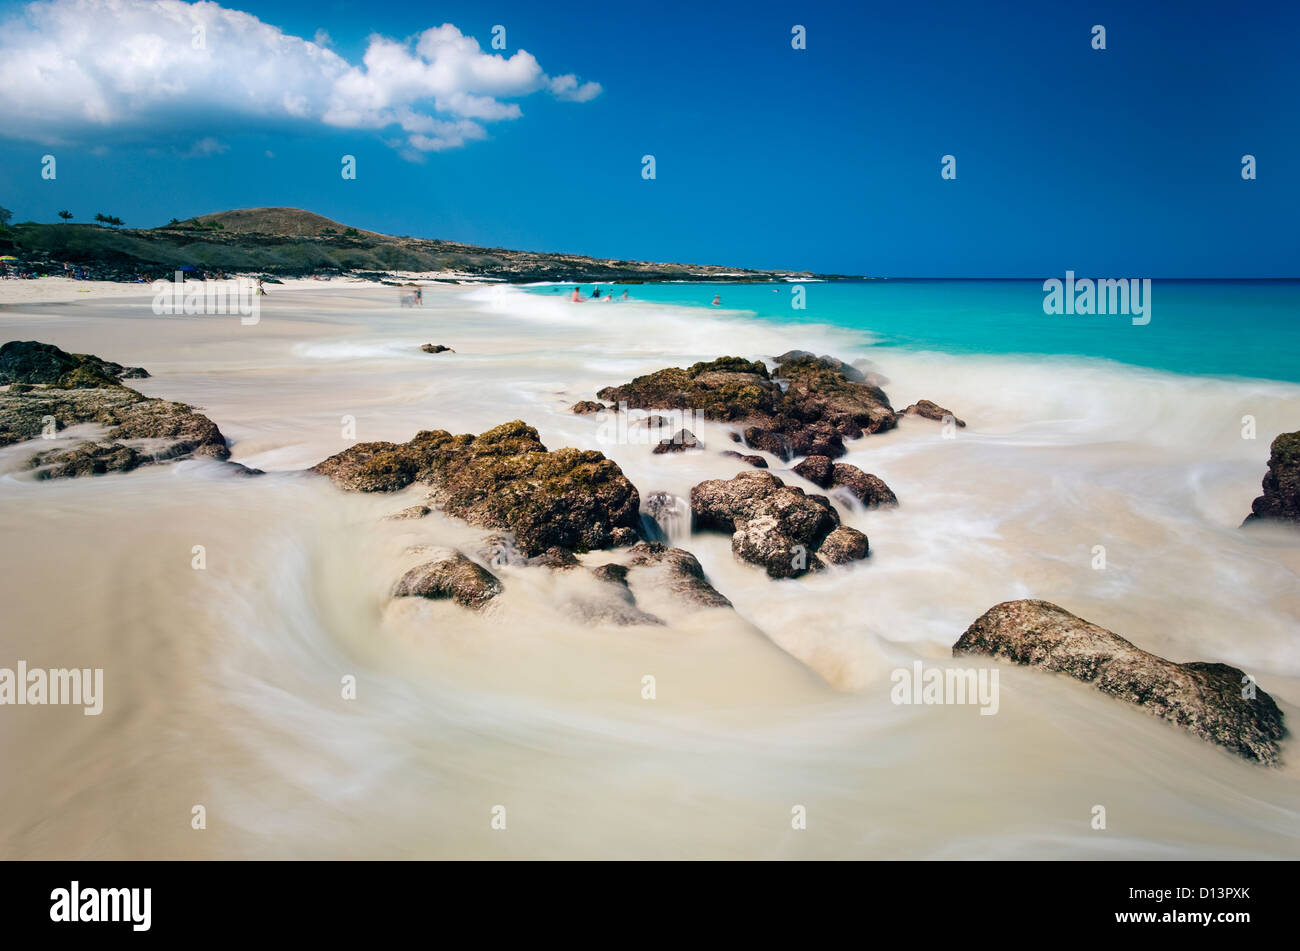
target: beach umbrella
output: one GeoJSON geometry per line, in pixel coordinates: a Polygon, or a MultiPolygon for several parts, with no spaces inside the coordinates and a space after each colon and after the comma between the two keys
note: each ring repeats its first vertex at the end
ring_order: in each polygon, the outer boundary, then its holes
{"type": "Polygon", "coordinates": [[[20,260],[16,257],[11,255],[0,256],[0,262],[10,262],[20,260]]]}

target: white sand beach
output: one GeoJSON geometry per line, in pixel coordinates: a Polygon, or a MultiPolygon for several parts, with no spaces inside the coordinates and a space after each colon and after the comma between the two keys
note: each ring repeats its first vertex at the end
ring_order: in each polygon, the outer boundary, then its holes
{"type": "MultiPolygon", "coordinates": [[[[37,666],[104,668],[104,712],[26,707],[5,711],[0,753],[0,855],[12,858],[478,857],[551,858],[1300,858],[1300,755],[1271,770],[1250,763],[1072,680],[1022,668],[1002,669],[1000,712],[891,704],[890,670],[916,662],[949,663],[952,643],[987,608],[1009,598],[1044,597],[1169,659],[1219,661],[1250,671],[1296,723],[1300,676],[1296,637],[1300,551],[1280,530],[1239,531],[1267,462],[1266,444],[1240,440],[1237,419],[1254,412],[1263,433],[1300,417],[1300,386],[1191,378],[1105,365],[875,351],[849,331],[641,303],[577,307],[505,287],[426,286],[423,308],[401,307],[397,288],[345,281],[271,284],[255,327],[230,316],[156,317],[138,288],[48,279],[0,282],[0,340],[38,340],[150,371],[134,388],[199,407],[229,438],[233,460],[268,474],[247,479],[212,461],[188,461],[95,478],[34,482],[13,447],[0,452],[6,651],[37,666]],[[701,426],[706,452],[653,456],[649,443],[604,440],[599,418],[571,414],[571,404],[639,374],[730,354],[763,359],[795,347],[878,363],[894,406],[935,398],[970,422],[956,439],[940,439],[938,423],[909,417],[894,431],[851,443],[845,460],[882,477],[901,499],[898,510],[841,513],[872,540],[870,560],[783,582],[735,559],[724,535],[677,533],[735,609],[692,610],[664,593],[638,592],[638,603],[667,623],[640,627],[584,623],[571,611],[579,582],[541,568],[502,567],[503,594],[479,615],[449,603],[387,597],[418,545],[480,550],[490,533],[436,513],[414,521],[384,521],[422,496],[347,493],[302,470],[358,441],[406,441],[423,428],[475,433],[516,418],[535,426],[546,446],[598,449],[616,461],[639,490],[687,495],[694,483],[743,471],[721,423],[701,426]],[[1112,570],[1091,569],[1092,545],[1106,545],[1112,570]],[[508,833],[490,827],[495,806],[508,809],[508,833]],[[1108,829],[1090,827],[1094,805],[1107,807],[1108,829]],[[807,808],[807,830],[791,830],[793,807],[807,808]],[[207,829],[191,828],[193,806],[206,807],[207,829]],[[343,678],[356,677],[356,700],[341,696],[343,678]],[[642,699],[644,676],[656,679],[657,698],[642,699]],[[422,353],[428,341],[456,352],[422,353]]],[[[781,478],[814,490],[771,458],[781,478]]]]}

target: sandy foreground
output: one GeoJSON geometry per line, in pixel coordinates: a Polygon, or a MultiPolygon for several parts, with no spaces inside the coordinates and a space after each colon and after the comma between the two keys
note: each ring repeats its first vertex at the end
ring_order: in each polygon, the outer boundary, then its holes
{"type": "MultiPolygon", "coordinates": [[[[0,279],[0,305],[11,304],[57,303],[94,299],[152,296],[151,284],[101,281],[84,281],[52,276],[32,280],[20,279],[0,279]]],[[[284,279],[282,283],[265,285],[269,296],[281,291],[294,290],[356,289],[366,287],[382,287],[379,283],[354,278],[332,277],[325,279],[306,278],[284,279]]],[[[431,280],[446,280],[455,279],[453,275],[411,275],[399,274],[396,278],[410,280],[429,289],[450,286],[426,283],[431,280]]]]}
{"type": "MultiPolygon", "coordinates": [[[[1198,379],[1094,363],[923,353],[872,346],[850,331],[635,300],[597,308],[507,287],[428,286],[423,309],[402,306],[397,288],[342,280],[270,285],[255,326],[231,314],[159,318],[136,287],[114,285],[102,301],[59,279],[5,284],[75,294],[69,302],[0,306],[0,340],[38,340],[149,370],[140,392],[192,404],[220,426],[236,462],[265,471],[253,479],[200,459],[88,479],[36,481],[0,458],[0,535],[22,541],[0,559],[0,665],[104,670],[103,713],[91,717],[68,705],[5,708],[0,731],[0,783],[0,858],[492,857],[1295,858],[1300,848],[1300,759],[1289,739],[1283,766],[1266,770],[1076,682],[1003,667],[997,716],[968,705],[897,705],[890,695],[895,670],[954,664],[951,646],[976,617],[1001,600],[1042,596],[1169,659],[1226,662],[1252,673],[1296,723],[1300,552],[1286,534],[1238,530],[1264,472],[1263,445],[1240,438],[1243,414],[1274,432],[1300,417],[1300,386],[1265,381],[1198,379]],[[895,405],[939,399],[970,422],[954,440],[924,418],[854,443],[843,461],[879,475],[900,497],[899,509],[840,512],[872,541],[869,561],[781,583],[733,557],[729,537],[669,522],[669,540],[689,550],[734,609],[695,610],[656,585],[632,582],[637,605],[666,623],[623,626],[584,617],[581,606],[603,591],[589,573],[494,564],[504,588],[488,611],[389,596],[395,580],[436,547],[485,558],[492,532],[440,514],[390,521],[423,493],[348,493],[304,470],[360,441],[404,442],[423,429],[476,434],[516,418],[536,427],[545,445],[603,451],[641,492],[688,498],[695,484],[741,472],[724,423],[692,424],[706,451],[655,455],[644,430],[569,411],[574,402],[646,372],[734,353],[758,359],[796,347],[879,364],[895,405]],[[494,807],[509,809],[508,833],[490,827],[494,807]],[[808,829],[791,829],[793,806],[808,808],[808,829]],[[1107,570],[1092,568],[1093,545],[1106,546],[1107,570]],[[1108,809],[1108,830],[1091,827],[1096,804],[1108,809]],[[195,805],[207,808],[207,829],[190,826],[195,805]]],[[[768,466],[784,480],[814,490],[774,456],[768,466]]],[[[582,563],[593,568],[621,555],[594,551],[582,563]]]]}

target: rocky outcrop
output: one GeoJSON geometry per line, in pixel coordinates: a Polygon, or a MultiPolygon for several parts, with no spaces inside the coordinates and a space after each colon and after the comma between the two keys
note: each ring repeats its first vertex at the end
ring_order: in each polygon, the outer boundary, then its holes
{"type": "Polygon", "coordinates": [[[448,514],[478,526],[510,530],[523,555],[536,556],[555,546],[580,551],[630,544],[637,539],[639,496],[616,463],[599,452],[567,448],[550,451],[540,442],[535,429],[517,419],[479,435],[453,435],[445,431],[422,431],[406,444],[379,442],[358,444],[319,463],[311,471],[328,476],[343,489],[371,492],[395,491],[417,482],[430,488],[429,500],[448,514]]]}
{"type": "Polygon", "coordinates": [[[1279,742],[1285,734],[1283,716],[1276,703],[1237,668],[1215,663],[1175,663],[1142,650],[1120,636],[1077,617],[1054,604],[1039,600],[1019,600],[998,604],[973,623],[952,648],[954,655],[975,654],[1066,674],[1174,723],[1196,736],[1222,746],[1249,759],[1268,764],[1279,762],[1279,742]]]}
{"type": "MultiPolygon", "coordinates": [[[[772,578],[795,577],[824,566],[817,556],[824,542],[840,525],[839,517],[827,497],[808,494],[796,487],[789,486],[768,471],[742,472],[730,480],[707,480],[691,489],[690,502],[695,526],[700,529],[722,531],[732,534],[732,550],[738,559],[762,566],[772,578]]],[[[833,545],[836,558],[853,549],[842,534],[833,545]]]]}
{"type": "Polygon", "coordinates": [[[604,412],[608,409],[603,403],[589,400],[582,400],[572,405],[570,409],[574,414],[581,415],[604,412]]]}
{"type": "Polygon", "coordinates": [[[424,352],[434,354],[446,352],[456,352],[452,348],[442,345],[435,345],[430,343],[426,343],[419,348],[424,352]]]}
{"type": "Polygon", "coordinates": [[[450,599],[464,607],[479,610],[502,591],[501,582],[491,573],[459,552],[447,549],[439,553],[439,557],[408,570],[398,581],[392,591],[392,597],[420,597],[433,600],[450,599]]]}
{"type": "Polygon", "coordinates": [[[1278,520],[1300,524],[1300,432],[1279,434],[1272,442],[1267,472],[1262,481],[1263,494],[1253,501],[1251,514],[1246,517],[1244,524],[1259,520],[1278,520]]]}
{"type": "Polygon", "coordinates": [[[914,415],[933,420],[942,422],[947,418],[951,418],[957,427],[962,428],[966,427],[966,422],[958,418],[949,410],[936,404],[932,401],[923,399],[907,407],[900,415],[914,415]]]}
{"type": "Polygon", "coordinates": [[[733,356],[692,365],[689,369],[671,368],[636,378],[628,384],[602,389],[596,396],[637,409],[673,409],[694,411],[708,419],[744,425],[744,440],[750,447],[773,453],[784,460],[815,453],[835,457],[845,454],[843,441],[895,427],[896,415],[880,387],[845,375],[854,369],[836,359],[794,351],[777,358],[777,370],[770,373],[763,361],[749,361],[733,356]]]}
{"type": "Polygon", "coordinates": [[[89,355],[72,355],[50,345],[31,342],[11,342],[2,347],[5,378],[13,381],[0,391],[0,446],[46,437],[51,439],[73,426],[92,425],[100,432],[72,443],[38,443],[25,463],[40,478],[62,478],[130,471],[141,466],[193,457],[227,460],[230,456],[224,436],[212,421],[185,404],[146,396],[119,383],[117,379],[147,376],[144,370],[123,367],[89,355]]]}
{"type": "Polygon", "coordinates": [[[629,550],[629,569],[638,579],[647,575],[650,583],[661,585],[679,599],[700,607],[732,607],[731,602],[710,584],[699,562],[693,554],[680,548],[671,548],[657,542],[639,542],[629,550]]]}
{"type": "Polygon", "coordinates": [[[869,508],[898,506],[898,500],[890,488],[876,476],[865,472],[853,465],[833,462],[830,458],[823,456],[809,456],[792,469],[796,473],[824,489],[843,488],[863,505],[869,508]]]}
{"type": "Polygon", "coordinates": [[[146,378],[150,375],[143,368],[123,366],[91,355],[68,353],[53,345],[34,341],[11,341],[0,347],[0,385],[15,384],[43,384],[65,389],[113,385],[123,379],[146,378]]]}

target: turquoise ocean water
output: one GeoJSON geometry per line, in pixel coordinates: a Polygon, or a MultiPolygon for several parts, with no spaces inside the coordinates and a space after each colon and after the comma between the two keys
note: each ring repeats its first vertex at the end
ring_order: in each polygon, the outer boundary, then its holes
{"type": "MultiPolygon", "coordinates": [[[[787,323],[828,324],[867,332],[877,346],[971,354],[1033,354],[1094,357],[1184,374],[1258,378],[1300,382],[1300,281],[1152,281],[1149,325],[1137,326],[1125,315],[1048,315],[1043,312],[1044,291],[1040,280],[889,280],[803,283],[805,309],[794,308],[794,284],[686,283],[600,286],[620,294],[625,288],[633,299],[709,307],[716,293],[724,309],[749,311],[764,319],[787,323]]],[[[533,288],[536,293],[567,295],[574,285],[533,288]]],[[[583,285],[584,297],[591,294],[593,285],[583,285]]]]}

